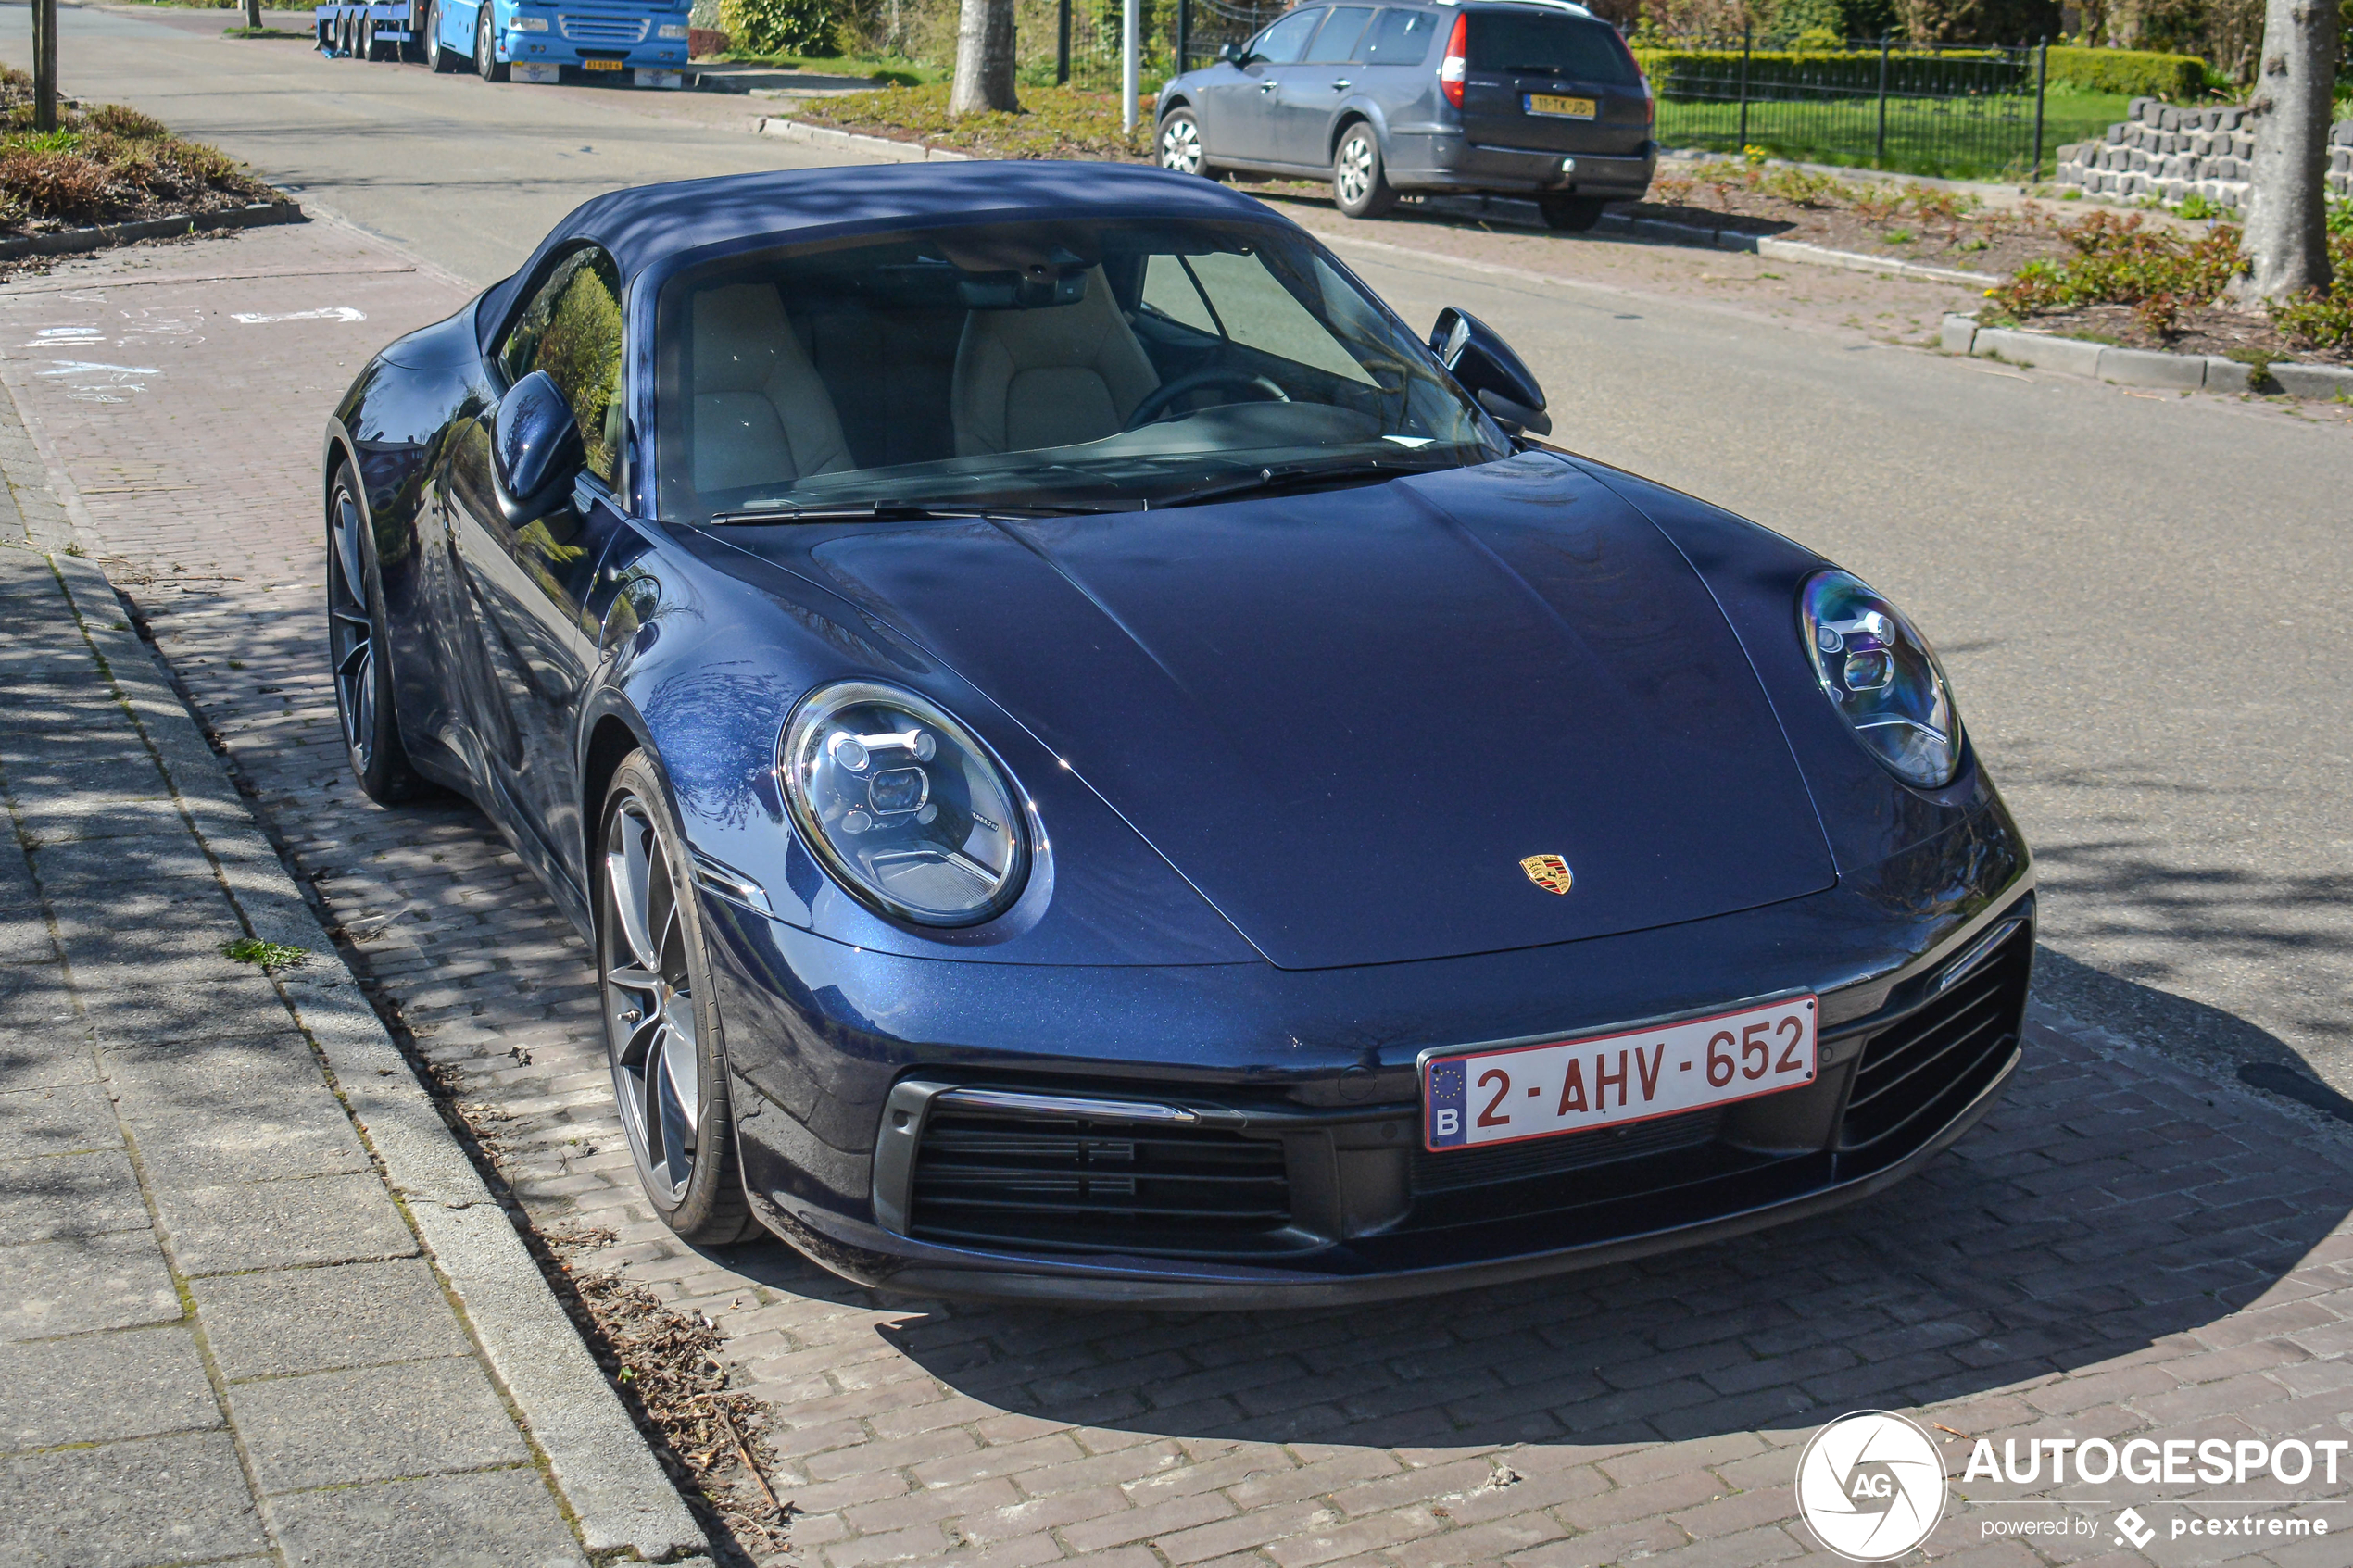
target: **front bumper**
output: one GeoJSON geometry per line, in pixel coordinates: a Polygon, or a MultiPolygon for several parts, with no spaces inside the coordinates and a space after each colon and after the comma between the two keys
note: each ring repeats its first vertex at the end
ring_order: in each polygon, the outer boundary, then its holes
{"type": "Polygon", "coordinates": [[[1292,972],[1245,965],[1070,973],[857,955],[708,898],[748,1190],[767,1224],[824,1265],[863,1284],[909,1292],[1193,1308],[1328,1305],[1427,1294],[1592,1266],[1781,1223],[1876,1193],[1933,1158],[1990,1110],[2018,1062],[2035,922],[2030,867],[2005,812],[1994,803],[1973,823],[1811,898],[1686,927],[1551,949],[1355,971],[1292,972]],[[1421,1147],[1416,1055],[1422,1046],[1579,1032],[1784,988],[1808,983],[1823,996],[1820,1066],[1814,1085],[1722,1110],[1528,1145],[1430,1156],[1421,1147]],[[1042,1118],[990,1109],[987,1090],[1177,1108],[1192,1117],[1182,1139],[1166,1138],[1123,1112],[1042,1118]],[[1967,862],[1972,873],[1913,923],[1891,922],[1887,885],[1937,887],[1928,873],[1967,862]],[[1203,1189],[1249,1196],[1186,1207],[1203,1189]]]}
{"type": "Polygon", "coordinates": [[[1400,190],[1562,194],[1612,200],[1637,200],[1646,193],[1656,168],[1656,143],[1645,143],[1641,153],[1629,157],[1488,146],[1471,142],[1460,134],[1431,134],[1415,139],[1424,144],[1411,165],[1401,160],[1390,172],[1391,181],[1400,190]]]}
{"type": "Polygon", "coordinates": [[[622,69],[613,74],[624,77],[634,69],[681,70],[688,61],[688,43],[685,40],[669,41],[650,40],[633,45],[599,45],[568,40],[552,29],[547,33],[510,30],[501,35],[501,57],[512,64],[552,66],[588,73],[590,61],[609,61],[622,69]]]}

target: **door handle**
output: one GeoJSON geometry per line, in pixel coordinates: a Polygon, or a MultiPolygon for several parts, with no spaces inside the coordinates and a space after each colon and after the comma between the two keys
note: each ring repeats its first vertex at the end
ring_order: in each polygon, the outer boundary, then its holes
{"type": "Polygon", "coordinates": [[[1352,84],[1348,79],[1335,80],[1330,85],[1334,91],[1347,90],[1352,84]]]}
{"type": "Polygon", "coordinates": [[[1260,84],[1258,89],[1263,94],[1274,91],[1277,83],[1270,81],[1260,84]]]}

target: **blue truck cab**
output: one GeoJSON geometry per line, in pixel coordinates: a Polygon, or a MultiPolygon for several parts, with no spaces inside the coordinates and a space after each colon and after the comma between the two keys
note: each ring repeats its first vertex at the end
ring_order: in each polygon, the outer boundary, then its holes
{"type": "Polygon", "coordinates": [[[387,4],[336,2],[313,9],[321,50],[332,56],[420,61],[441,72],[471,69],[491,82],[604,81],[662,88],[683,87],[687,58],[690,0],[394,0],[387,4]]]}

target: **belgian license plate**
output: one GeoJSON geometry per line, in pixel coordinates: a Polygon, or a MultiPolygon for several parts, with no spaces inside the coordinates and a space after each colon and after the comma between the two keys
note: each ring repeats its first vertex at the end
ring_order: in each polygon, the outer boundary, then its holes
{"type": "Polygon", "coordinates": [[[620,71],[624,68],[622,61],[592,58],[582,61],[584,69],[594,71],[620,71]]]}
{"type": "Polygon", "coordinates": [[[1596,118],[1596,101],[1591,98],[1543,94],[1528,94],[1526,102],[1526,112],[1531,115],[1545,115],[1586,119],[1596,118]]]}
{"type": "Polygon", "coordinates": [[[1810,1085],[1817,1073],[1817,997],[1803,994],[1728,1012],[1584,1038],[1429,1057],[1424,1062],[1425,1142],[1432,1151],[1527,1140],[1626,1124],[1810,1085]]]}

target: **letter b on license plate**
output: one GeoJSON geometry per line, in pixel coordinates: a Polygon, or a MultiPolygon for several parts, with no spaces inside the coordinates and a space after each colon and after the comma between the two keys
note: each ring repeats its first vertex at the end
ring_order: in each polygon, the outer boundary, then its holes
{"type": "Polygon", "coordinates": [[[1801,995],[1720,1013],[1577,1040],[1544,1042],[1424,1058],[1425,1143],[1433,1151],[1565,1135],[1730,1103],[1810,1084],[1816,1079],[1818,1003],[1814,996],[1801,995]]]}

